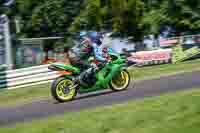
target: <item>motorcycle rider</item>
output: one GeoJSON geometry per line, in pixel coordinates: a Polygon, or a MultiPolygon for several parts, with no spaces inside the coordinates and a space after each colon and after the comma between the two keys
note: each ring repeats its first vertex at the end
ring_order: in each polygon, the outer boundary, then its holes
{"type": "Polygon", "coordinates": [[[78,66],[81,70],[89,67],[89,66],[88,62],[84,61],[86,60],[90,57],[92,52],[92,48],[90,40],[87,36],[87,33],[85,32],[81,32],[80,35],[80,40],[81,42],[75,45],[70,50],[69,48],[68,55],[68,56],[72,65],[78,66]]]}
{"type": "Polygon", "coordinates": [[[80,67],[82,73],[75,79],[75,83],[82,81],[80,79],[86,78],[84,79],[86,79],[93,75],[94,75],[95,72],[99,70],[99,68],[97,65],[89,63],[87,60],[90,58],[88,57],[94,56],[95,58],[101,65],[107,63],[107,59],[104,57],[103,53],[102,40],[101,42],[102,35],[97,32],[81,32],[80,35],[81,40],[84,40],[79,44],[75,45],[74,47],[69,50],[69,58],[73,66],[74,65],[80,67]]]}
{"type": "Polygon", "coordinates": [[[102,35],[96,32],[92,32],[94,33],[91,33],[91,36],[89,33],[89,37],[90,37],[92,42],[92,46],[94,54],[95,59],[101,63],[106,63],[108,61],[105,56],[104,53],[104,47],[103,49],[101,38],[102,40],[102,35]]]}

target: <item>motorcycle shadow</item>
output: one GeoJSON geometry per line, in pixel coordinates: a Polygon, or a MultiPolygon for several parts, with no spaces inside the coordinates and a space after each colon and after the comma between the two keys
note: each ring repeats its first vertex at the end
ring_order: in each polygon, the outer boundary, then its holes
{"type": "Polygon", "coordinates": [[[107,95],[112,93],[116,93],[116,91],[111,90],[107,89],[109,90],[106,90],[94,92],[89,93],[85,94],[78,94],[76,98],[73,100],[79,100],[88,98],[95,97],[103,95],[107,95]]]}
{"type": "MultiPolygon", "coordinates": [[[[74,101],[83,100],[81,99],[86,99],[94,97],[96,97],[104,95],[108,95],[113,93],[117,93],[117,91],[109,90],[110,89],[106,90],[94,92],[92,92],[85,94],[79,94],[72,100],[64,103],[69,103],[74,101]]],[[[60,103],[56,101],[54,104],[62,104],[60,103]]]]}

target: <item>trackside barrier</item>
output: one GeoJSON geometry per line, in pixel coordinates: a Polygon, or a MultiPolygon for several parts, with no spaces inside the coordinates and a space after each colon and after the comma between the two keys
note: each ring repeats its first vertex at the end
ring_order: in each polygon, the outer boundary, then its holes
{"type": "Polygon", "coordinates": [[[175,64],[197,56],[200,55],[200,34],[196,35],[192,35],[176,37],[163,39],[159,41],[160,47],[161,49],[149,51],[143,51],[132,53],[131,57],[127,58],[130,63],[135,63],[139,66],[152,65],[156,64],[171,63],[175,64]]]}
{"type": "Polygon", "coordinates": [[[196,34],[198,35],[189,35],[176,37],[166,38],[159,41],[160,47],[172,46],[176,45],[179,41],[181,38],[182,40],[182,44],[189,44],[187,43],[192,44],[199,44],[200,42],[200,34],[196,34]]]}
{"type": "Polygon", "coordinates": [[[60,75],[56,72],[52,71],[48,69],[48,65],[42,65],[40,66],[32,67],[20,69],[4,71],[0,71],[0,89],[5,89],[3,88],[11,89],[15,89],[17,88],[30,86],[40,84],[51,82],[51,81],[59,76],[60,75]]]}
{"type": "Polygon", "coordinates": [[[129,56],[128,60],[131,64],[131,62],[138,64],[136,65],[138,66],[152,65],[159,64],[169,63],[171,62],[172,54],[172,49],[157,49],[159,50],[147,51],[143,51],[132,53],[130,57],[129,56]]]}

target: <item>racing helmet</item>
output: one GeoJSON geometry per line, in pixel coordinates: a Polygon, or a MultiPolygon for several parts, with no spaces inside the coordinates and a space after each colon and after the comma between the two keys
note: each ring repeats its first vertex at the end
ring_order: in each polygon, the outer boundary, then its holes
{"type": "Polygon", "coordinates": [[[101,41],[102,38],[102,35],[99,33],[95,31],[92,31],[88,33],[88,37],[92,40],[91,41],[99,45],[103,44],[102,43],[102,39],[101,41]]]}

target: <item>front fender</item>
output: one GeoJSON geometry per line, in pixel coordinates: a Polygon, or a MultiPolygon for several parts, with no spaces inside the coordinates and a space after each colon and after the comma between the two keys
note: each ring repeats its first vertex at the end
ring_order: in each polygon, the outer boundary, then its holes
{"type": "Polygon", "coordinates": [[[129,64],[121,64],[120,67],[121,72],[123,70],[127,70],[129,66],[127,65],[129,64]]]}

